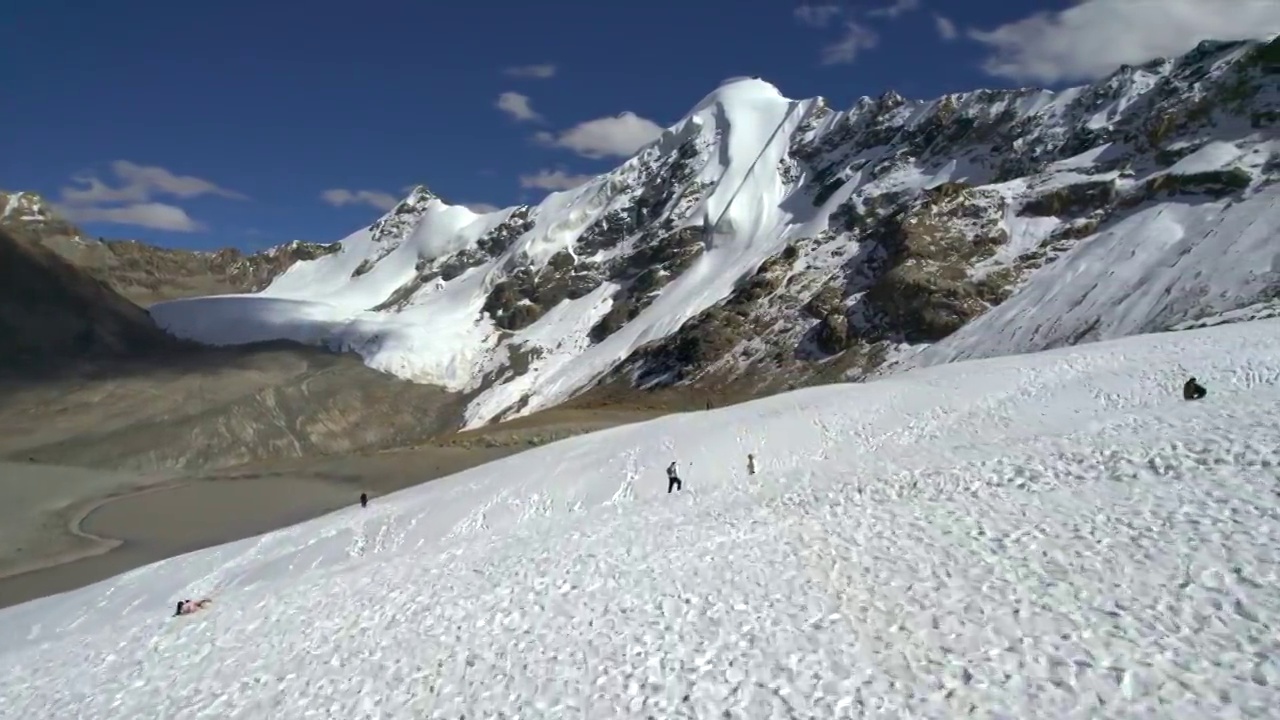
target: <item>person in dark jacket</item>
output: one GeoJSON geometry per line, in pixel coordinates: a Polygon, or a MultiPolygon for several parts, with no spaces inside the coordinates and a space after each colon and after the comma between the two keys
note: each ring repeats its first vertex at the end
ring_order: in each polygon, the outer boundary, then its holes
{"type": "Polygon", "coordinates": [[[674,460],[667,468],[666,472],[669,480],[668,489],[668,493],[670,493],[674,490],[680,490],[682,487],[682,482],[677,473],[677,464],[674,460]]]}
{"type": "Polygon", "coordinates": [[[1183,394],[1185,400],[1196,400],[1204,398],[1208,391],[1202,386],[1192,376],[1185,384],[1183,394]]]}
{"type": "Polygon", "coordinates": [[[360,501],[362,508],[367,506],[368,502],[368,498],[367,493],[361,493],[360,497],[360,501]]]}

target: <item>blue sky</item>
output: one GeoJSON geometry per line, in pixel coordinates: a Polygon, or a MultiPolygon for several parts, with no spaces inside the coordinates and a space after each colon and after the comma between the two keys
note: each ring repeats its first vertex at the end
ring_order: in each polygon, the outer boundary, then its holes
{"type": "Polygon", "coordinates": [[[636,3],[563,0],[554,3],[385,1],[292,3],[237,0],[189,3],[125,0],[111,4],[44,0],[6,4],[0,11],[0,78],[6,90],[0,188],[34,190],[59,203],[90,233],[189,248],[259,248],[294,239],[333,241],[374,219],[412,183],[423,182],[451,203],[503,206],[538,199],[573,176],[603,172],[620,162],[656,126],[672,124],[726,77],[759,74],[791,97],[826,96],[837,108],[890,89],[914,98],[976,88],[1032,84],[1052,87],[1095,77],[1114,65],[1193,47],[1197,34],[1240,35],[1280,29],[1276,1],[1231,0],[1236,19],[1223,20],[1220,0],[918,0],[689,0],[636,3]]]}

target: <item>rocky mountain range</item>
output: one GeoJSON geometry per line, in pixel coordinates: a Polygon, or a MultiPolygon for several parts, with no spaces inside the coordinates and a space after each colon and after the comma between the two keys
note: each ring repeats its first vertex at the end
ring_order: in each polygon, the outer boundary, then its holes
{"type": "Polygon", "coordinates": [[[117,294],[101,282],[87,275],[45,246],[0,227],[0,372],[32,373],[45,371],[52,366],[83,361],[134,357],[171,350],[181,345],[176,339],[159,329],[145,311],[117,294]]]}
{"type": "Polygon", "coordinates": [[[234,248],[208,252],[163,248],[134,240],[96,238],[88,235],[57,213],[49,202],[35,192],[0,192],[0,227],[13,236],[44,246],[108,285],[129,300],[145,307],[156,302],[186,297],[258,291],[264,288],[278,275],[297,261],[315,259],[331,251],[332,246],[296,241],[254,253],[246,253],[234,248]]]}
{"type": "Polygon", "coordinates": [[[285,342],[216,349],[179,339],[159,328],[146,309],[133,302],[205,293],[253,290],[298,259],[327,251],[297,243],[249,256],[235,251],[201,253],[158,248],[132,241],[103,241],[87,237],[32,193],[13,193],[0,197],[0,400],[0,459],[159,473],[198,472],[284,458],[315,458],[411,444],[455,425],[456,400],[430,386],[412,384],[368,368],[355,357],[285,342]]]}
{"type": "Polygon", "coordinates": [[[370,367],[443,389],[466,402],[459,423],[472,427],[565,403],[673,388],[714,397],[745,397],[811,383],[861,379],[912,367],[1254,317],[1275,311],[1280,278],[1276,247],[1280,207],[1280,39],[1269,42],[1206,42],[1184,56],[1123,68],[1091,85],[1063,90],[978,90],[919,102],[889,92],[836,111],[823,98],[792,100],[758,77],[727,80],[677,123],[619,167],[575,189],[553,193],[540,203],[477,214],[420,186],[384,217],[333,245],[297,247],[278,259],[184,260],[172,271],[116,248],[64,253],[136,299],[184,297],[167,274],[216,276],[222,287],[253,294],[157,302],[150,314],[177,336],[212,344],[234,344],[281,338],[359,353],[370,367]]]}

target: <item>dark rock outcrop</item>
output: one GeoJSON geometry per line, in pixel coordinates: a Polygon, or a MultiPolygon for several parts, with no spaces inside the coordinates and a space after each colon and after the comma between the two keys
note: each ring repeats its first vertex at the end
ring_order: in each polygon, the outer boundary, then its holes
{"type": "Polygon", "coordinates": [[[82,361],[134,358],[178,348],[180,343],[159,329],[146,312],[44,246],[26,239],[17,238],[0,227],[0,372],[48,370],[82,361]]]}

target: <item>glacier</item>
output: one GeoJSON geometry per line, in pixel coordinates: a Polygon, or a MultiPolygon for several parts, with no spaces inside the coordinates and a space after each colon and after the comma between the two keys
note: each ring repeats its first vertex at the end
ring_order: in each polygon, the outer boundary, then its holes
{"type": "Polygon", "coordinates": [[[278,531],[166,560],[81,589],[0,610],[0,718],[527,717],[1263,717],[1280,705],[1280,420],[1280,319],[1143,335],[1036,353],[918,368],[872,382],[811,388],[706,412],[691,412],[568,439],[278,531]],[[170,618],[176,599],[207,596],[215,603],[197,615],[170,618]],[[1210,389],[1203,401],[1183,402],[1179,388],[1190,373],[1210,389]],[[678,461],[686,489],[667,495],[663,467],[678,461]]]}

